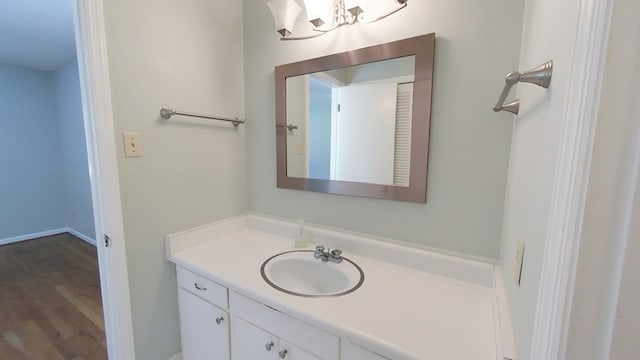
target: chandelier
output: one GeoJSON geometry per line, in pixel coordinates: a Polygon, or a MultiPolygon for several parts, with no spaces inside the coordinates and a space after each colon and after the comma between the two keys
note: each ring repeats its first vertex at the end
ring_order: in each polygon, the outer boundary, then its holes
{"type": "Polygon", "coordinates": [[[306,10],[307,18],[313,27],[314,34],[306,36],[291,36],[295,23],[302,10],[295,0],[267,0],[266,3],[270,9],[274,18],[276,30],[281,36],[281,40],[299,40],[313,38],[323,35],[344,25],[352,25],[356,23],[372,23],[387,17],[406,7],[408,0],[304,0],[304,6],[306,10]],[[389,6],[380,14],[371,14],[373,8],[372,3],[379,5],[386,2],[393,6],[389,6]]]}

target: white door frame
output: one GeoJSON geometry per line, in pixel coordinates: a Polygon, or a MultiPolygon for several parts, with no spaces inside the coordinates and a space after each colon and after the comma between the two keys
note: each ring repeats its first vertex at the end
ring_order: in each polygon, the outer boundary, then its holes
{"type": "Polygon", "coordinates": [[[74,11],[77,57],[79,66],[84,119],[90,174],[99,266],[107,345],[109,359],[131,359],[135,358],[124,232],[115,143],[115,138],[103,11],[102,0],[76,0],[74,11]],[[105,244],[105,236],[109,237],[110,245],[105,244]]]}
{"type": "Polygon", "coordinates": [[[569,79],[567,102],[559,120],[563,122],[547,232],[537,305],[530,359],[563,359],[567,344],[580,242],[590,170],[606,56],[607,45],[610,29],[613,0],[580,0],[578,25],[576,29],[566,29],[576,33],[569,79]]]}

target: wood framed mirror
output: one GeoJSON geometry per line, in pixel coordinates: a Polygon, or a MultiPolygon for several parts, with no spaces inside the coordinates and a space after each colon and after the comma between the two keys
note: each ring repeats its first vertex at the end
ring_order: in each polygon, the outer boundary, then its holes
{"type": "Polygon", "coordinates": [[[435,37],[434,33],[275,67],[276,114],[277,187],[318,192],[421,203],[426,203],[428,150],[431,109],[435,37]]]}

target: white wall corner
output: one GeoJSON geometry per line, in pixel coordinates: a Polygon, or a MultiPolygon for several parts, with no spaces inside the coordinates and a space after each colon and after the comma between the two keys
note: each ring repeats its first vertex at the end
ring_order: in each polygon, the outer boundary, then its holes
{"type": "Polygon", "coordinates": [[[103,1],[74,0],[74,25],[78,66],[80,77],[87,152],[90,170],[91,187],[96,234],[98,238],[107,233],[114,240],[108,253],[103,246],[97,246],[100,269],[100,277],[104,310],[106,342],[109,359],[135,359],[135,353],[128,271],[126,255],[120,191],[115,145],[109,69],[104,19],[103,1]]]}

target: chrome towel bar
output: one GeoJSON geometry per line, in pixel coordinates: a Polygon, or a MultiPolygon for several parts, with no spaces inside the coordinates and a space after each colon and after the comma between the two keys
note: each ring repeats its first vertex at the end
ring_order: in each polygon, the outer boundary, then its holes
{"type": "Polygon", "coordinates": [[[517,99],[508,103],[504,103],[510,91],[511,87],[519,82],[532,83],[547,89],[551,82],[553,66],[553,62],[550,60],[535,68],[521,73],[517,71],[510,72],[505,77],[506,84],[499,98],[497,103],[493,109],[494,112],[507,111],[517,115],[519,111],[520,100],[517,99]]]}
{"type": "Polygon", "coordinates": [[[173,110],[168,108],[162,108],[160,111],[160,115],[165,119],[170,119],[174,115],[179,115],[193,117],[209,119],[230,122],[237,128],[240,124],[245,124],[245,121],[237,118],[232,118],[234,119],[229,118],[214,116],[204,115],[186,112],[173,110]]]}

